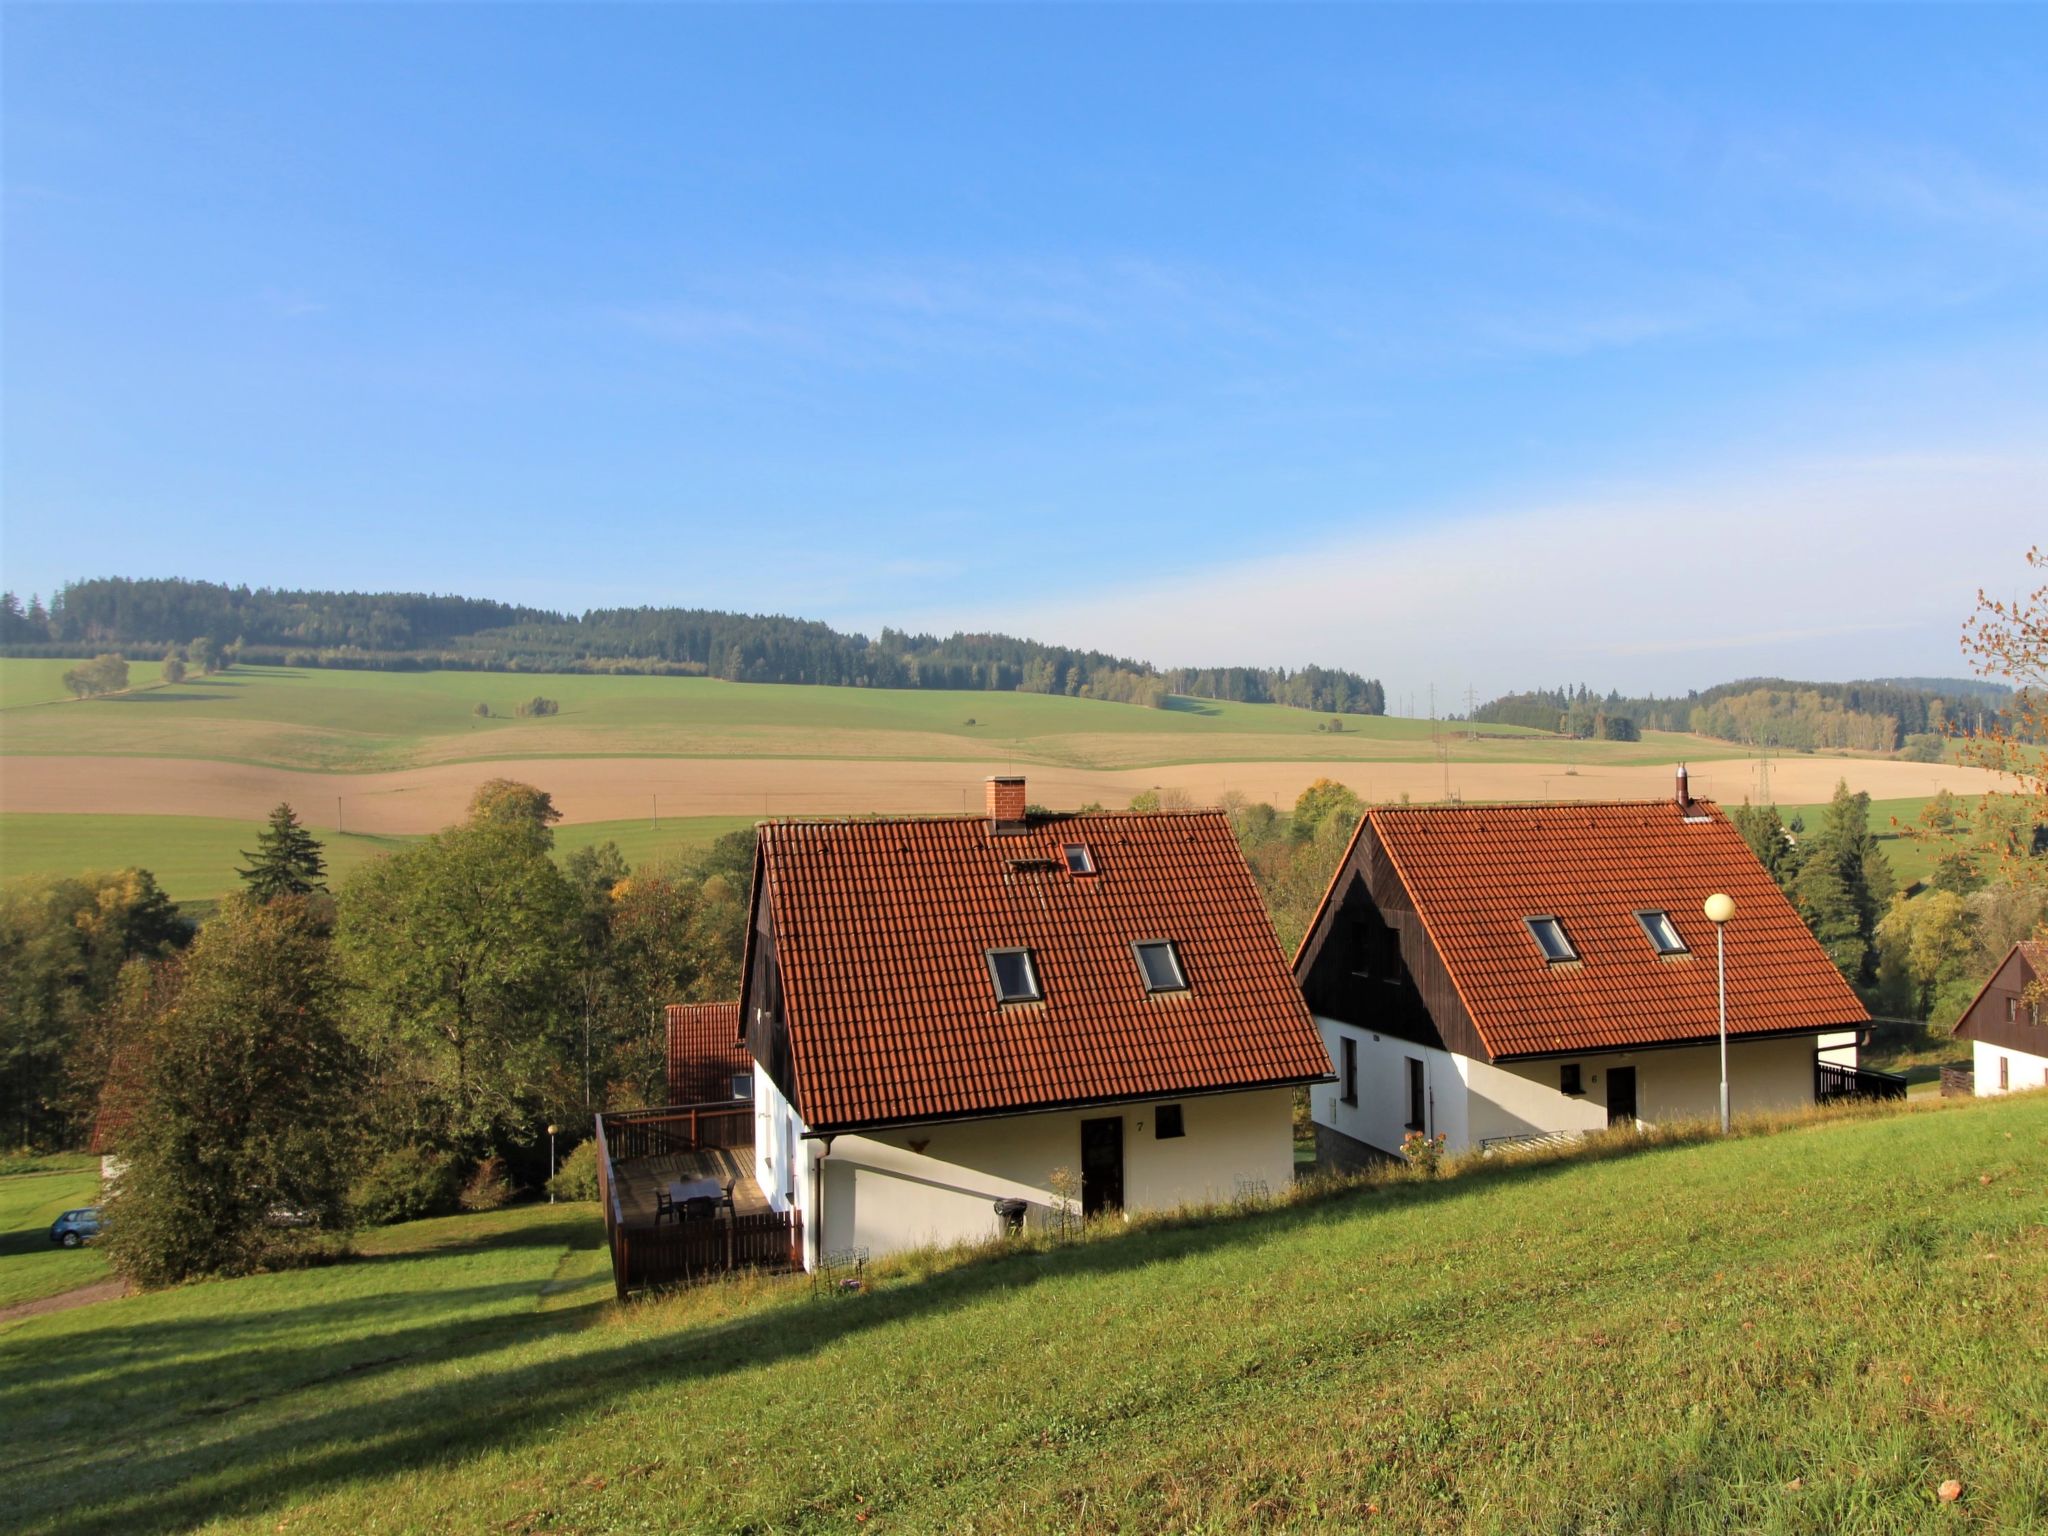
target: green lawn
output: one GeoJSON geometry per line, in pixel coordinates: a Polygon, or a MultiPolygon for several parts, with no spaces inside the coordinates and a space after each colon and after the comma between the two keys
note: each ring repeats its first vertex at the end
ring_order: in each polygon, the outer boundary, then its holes
{"type": "MultiPolygon", "coordinates": [[[[59,703],[64,663],[0,658],[0,725],[7,753],[186,756],[336,771],[366,771],[439,762],[544,756],[633,755],[1011,760],[1105,767],[1270,759],[1434,761],[1439,732],[1452,762],[1648,763],[1743,755],[1737,746],[1651,732],[1643,743],[1571,742],[1514,727],[1488,726],[1471,739],[1458,727],[1419,720],[1346,716],[1339,734],[1320,729],[1329,717],[1295,709],[1175,698],[1164,710],[1045,695],[732,684],[707,679],[451,672],[385,672],[252,667],[94,700],[59,703]],[[558,701],[560,714],[535,720],[515,717],[516,703],[538,692],[558,701]]],[[[135,669],[138,683],[155,672],[153,663],[135,669]]]]}
{"type": "Polygon", "coordinates": [[[1435,1184],[1399,1183],[1254,1213],[1147,1226],[1059,1249],[886,1268],[868,1294],[815,1298],[803,1280],[753,1280],[616,1306],[590,1209],[537,1207],[387,1230],[362,1262],[135,1297],[23,1322],[0,1335],[0,1414],[33,1430],[0,1468],[0,1497],[22,1528],[66,1532],[207,1528],[243,1531],[1198,1531],[1797,1532],[2040,1531],[2048,1517],[2048,1097],[1833,1119],[1753,1139],[1665,1146],[1601,1159],[1501,1165],[1435,1184]],[[1963,1483],[1959,1507],[1943,1510],[1934,1490],[1950,1476],[1963,1483]]]}
{"type": "MultiPolygon", "coordinates": [[[[10,711],[40,705],[72,702],[72,696],[63,681],[64,674],[81,664],[77,659],[0,658],[0,711],[10,711]]],[[[143,688],[161,682],[161,661],[140,660],[130,657],[130,688],[143,688]]]]}
{"type": "Polygon", "coordinates": [[[0,1307],[53,1295],[107,1278],[108,1269],[101,1255],[91,1246],[69,1250],[53,1245],[48,1236],[49,1225],[65,1210],[97,1203],[99,1189],[98,1158],[80,1155],[41,1161],[37,1172],[17,1173],[0,1172],[0,1307]]]}
{"type": "MultiPolygon", "coordinates": [[[[1915,823],[1929,801],[1918,797],[1871,801],[1868,820],[1901,887],[1931,878],[1939,845],[1907,836],[1901,828],[1915,823]]],[[[1795,816],[1803,819],[1806,835],[1817,833],[1824,823],[1826,804],[1779,806],[1780,815],[1789,826],[1795,816]]],[[[1957,799],[1975,801],[1983,797],[1961,796],[1957,799]]]]}
{"type": "MultiPolygon", "coordinates": [[[[0,812],[0,880],[23,875],[134,867],[149,868],[175,901],[210,903],[237,886],[237,870],[247,862],[242,853],[254,848],[261,823],[179,816],[75,815],[0,812]]],[[[557,828],[556,843],[560,855],[584,845],[614,840],[634,867],[695,853],[724,832],[753,825],[754,818],[731,815],[579,824],[557,828]]],[[[322,842],[331,880],[339,880],[361,865],[414,839],[336,833],[315,824],[313,829],[322,842]]]]}

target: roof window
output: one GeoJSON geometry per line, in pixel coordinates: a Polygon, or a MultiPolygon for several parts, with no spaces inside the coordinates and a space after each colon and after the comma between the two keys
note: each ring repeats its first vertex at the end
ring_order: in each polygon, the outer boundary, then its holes
{"type": "Polygon", "coordinates": [[[1579,956],[1566,934],[1559,919],[1553,916],[1532,916],[1524,920],[1547,963],[1555,965],[1579,960],[1579,956]]]}
{"type": "Polygon", "coordinates": [[[1041,1001],[1043,994],[1031,951],[1023,948],[986,950],[986,958],[998,1003],[1002,1004],[1041,1001]]]}
{"type": "Polygon", "coordinates": [[[1132,948],[1148,993],[1187,991],[1188,984],[1177,954],[1177,947],[1171,940],[1137,941],[1132,948]]]}
{"type": "Polygon", "coordinates": [[[1645,910],[1635,914],[1659,956],[1669,956],[1689,953],[1689,948],[1678,933],[1667,912],[1659,910],[1645,910]]]}
{"type": "Polygon", "coordinates": [[[1087,845],[1082,843],[1066,844],[1063,850],[1066,866],[1070,874],[1077,876],[1095,875],[1096,869],[1091,851],[1087,845]]]}

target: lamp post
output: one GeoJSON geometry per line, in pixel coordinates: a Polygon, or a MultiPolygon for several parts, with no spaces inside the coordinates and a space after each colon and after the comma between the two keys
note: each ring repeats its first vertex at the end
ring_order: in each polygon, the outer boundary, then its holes
{"type": "Polygon", "coordinates": [[[550,1175],[549,1204],[555,1203],[555,1195],[553,1183],[557,1170],[556,1163],[556,1137],[559,1125],[551,1122],[547,1127],[550,1146],[550,1175]]]}
{"type": "Polygon", "coordinates": [[[1716,893],[1709,896],[1703,905],[1704,915],[1715,925],[1717,938],[1717,966],[1720,1072],[1720,1115],[1721,1131],[1724,1136],[1730,1131],[1730,1106],[1727,1055],[1727,1017],[1725,967],[1725,926],[1735,915],[1735,902],[1726,893],[1716,893]]]}

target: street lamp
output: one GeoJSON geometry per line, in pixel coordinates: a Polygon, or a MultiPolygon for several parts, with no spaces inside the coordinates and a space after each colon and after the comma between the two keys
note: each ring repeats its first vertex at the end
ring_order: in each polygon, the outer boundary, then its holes
{"type": "Polygon", "coordinates": [[[553,1184],[557,1169],[556,1165],[555,1140],[559,1126],[551,1122],[547,1127],[550,1145],[550,1176],[549,1203],[555,1203],[555,1194],[553,1184]]]}
{"type": "Polygon", "coordinates": [[[1719,1013],[1720,1092],[1720,1117],[1722,1135],[1728,1134],[1730,1129],[1730,1107],[1727,1056],[1727,1017],[1725,967],[1725,925],[1734,918],[1736,908],[1733,899],[1724,893],[1709,895],[1703,906],[1704,915],[1715,924],[1717,937],[1717,970],[1719,1013]]]}

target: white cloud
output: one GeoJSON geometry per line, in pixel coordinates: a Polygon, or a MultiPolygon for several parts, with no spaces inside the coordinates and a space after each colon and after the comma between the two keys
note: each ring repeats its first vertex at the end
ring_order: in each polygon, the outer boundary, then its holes
{"type": "Polygon", "coordinates": [[[1652,489],[1615,489],[1545,504],[1487,510],[1390,532],[1368,532],[1266,558],[1229,562],[1038,606],[922,615],[916,628],[991,627],[1178,664],[1340,664],[1383,677],[1395,701],[1437,685],[1439,708],[1460,707],[1467,686],[1485,697],[1514,688],[1584,681],[1596,687],[1673,692],[1755,673],[1827,678],[1962,670],[1955,639],[1980,585],[1996,587],[2048,523],[2048,457],[2024,451],[2009,455],[1906,456],[1808,462],[1749,478],[1652,489]]]}

